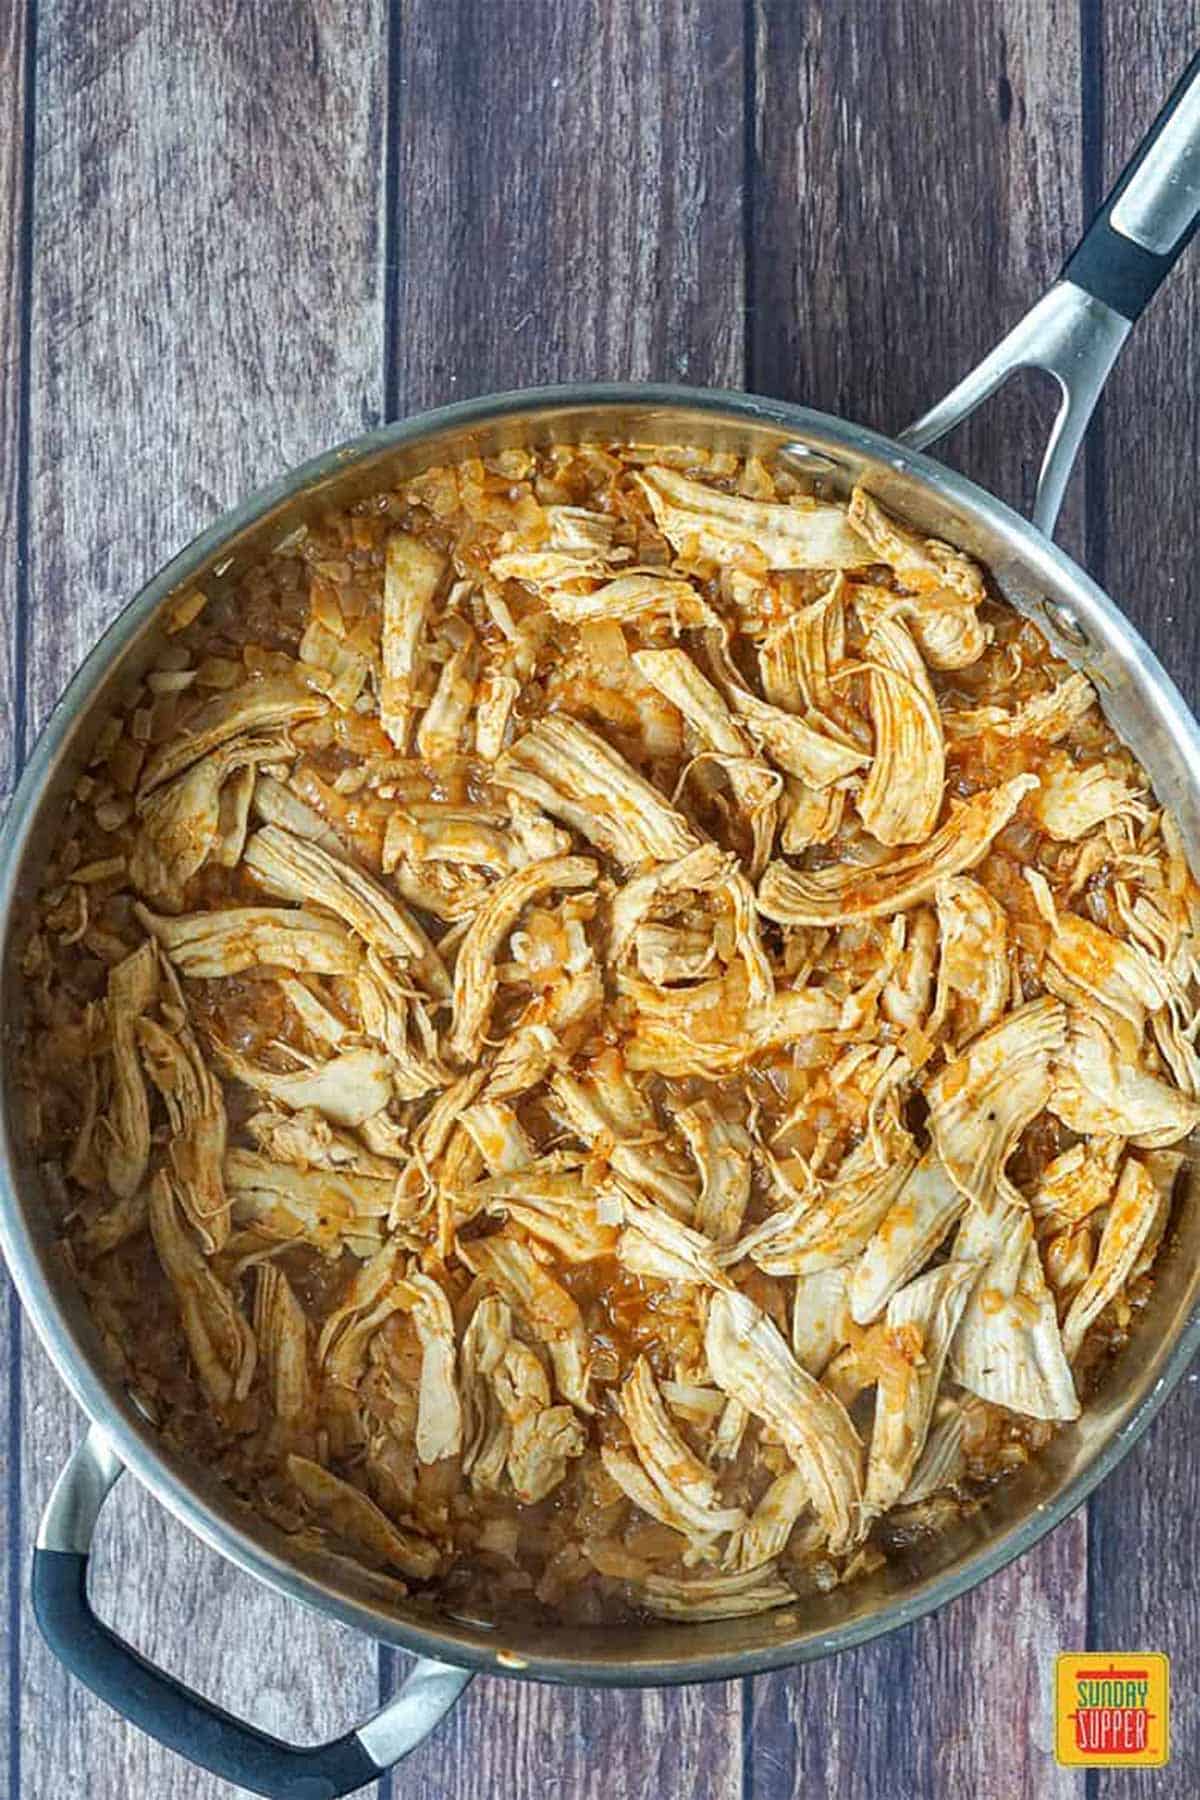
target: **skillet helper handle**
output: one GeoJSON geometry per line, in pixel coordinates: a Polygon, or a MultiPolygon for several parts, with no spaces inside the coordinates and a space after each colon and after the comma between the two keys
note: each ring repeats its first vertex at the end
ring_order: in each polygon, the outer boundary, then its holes
{"type": "Polygon", "coordinates": [[[1134,323],[1194,235],[1200,220],[1200,55],[1196,53],[1053,286],[982,361],[939,402],[900,436],[902,442],[923,451],[966,419],[1017,370],[1036,367],[1055,377],[1062,399],[1045,451],[1032,512],[1033,522],[1051,537],[1080,444],[1108,375],[1134,323]]]}
{"type": "Polygon", "coordinates": [[[371,1782],[427,1738],[470,1681],[472,1672],[424,1659],[418,1661],[394,1699],[368,1722],[327,1743],[308,1747],[290,1745],[232,1716],[145,1659],[95,1615],[86,1590],[90,1547],[100,1509],[124,1467],[100,1430],[93,1426],[62,1472],[43,1515],[33,1559],[32,1595],[35,1614],[46,1642],[65,1667],[122,1716],[172,1750],[227,1781],[274,1800],[335,1800],[371,1782]]]}

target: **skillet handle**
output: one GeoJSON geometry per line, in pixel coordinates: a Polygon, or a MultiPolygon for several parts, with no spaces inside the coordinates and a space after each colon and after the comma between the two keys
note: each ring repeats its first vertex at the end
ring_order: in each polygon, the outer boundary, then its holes
{"type": "Polygon", "coordinates": [[[1049,536],[1054,529],[1071,469],[1104,383],[1132,327],[1200,225],[1200,55],[1196,53],[1052,287],[984,359],[946,397],[901,434],[901,441],[917,449],[926,449],[968,417],[1017,370],[1037,367],[1056,378],[1062,398],[1042,462],[1032,521],[1049,536]]]}
{"type": "Polygon", "coordinates": [[[1132,322],[1136,321],[1200,226],[1200,51],[1193,58],[1150,129],[1137,148],[1064,268],[1061,276],[1132,322]]]}
{"type": "Polygon", "coordinates": [[[148,1661],[95,1616],[87,1592],[87,1569],[98,1512],[124,1467],[100,1430],[94,1425],[61,1473],[43,1515],[33,1559],[32,1596],[37,1621],[50,1648],[69,1670],[125,1718],[174,1751],[224,1779],[273,1800],[335,1800],[372,1781],[425,1740],[470,1682],[471,1671],[419,1659],[394,1699],[366,1723],[323,1745],[291,1746],[232,1716],[148,1661]]]}

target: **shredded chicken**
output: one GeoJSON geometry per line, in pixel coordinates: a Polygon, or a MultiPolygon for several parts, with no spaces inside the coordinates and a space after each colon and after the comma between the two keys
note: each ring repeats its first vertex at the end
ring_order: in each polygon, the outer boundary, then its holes
{"type": "Polygon", "coordinates": [[[1048,997],[1022,1006],[973,1039],[967,1049],[928,1083],[929,1129],[942,1166],[966,1197],[982,1206],[988,1205],[1019,1133],[1047,1106],[1051,1095],[1053,1061],[1066,1045],[1066,1015],[1062,1006],[1048,997]]]}
{"type": "Polygon", "coordinates": [[[604,566],[593,559],[579,558],[567,552],[550,551],[528,555],[506,555],[492,563],[492,573],[501,580],[516,579],[535,589],[553,617],[576,625],[599,619],[619,621],[648,620],[662,615],[677,628],[711,623],[714,616],[690,582],[662,576],[650,570],[627,571],[611,579],[603,580],[604,566]]]}
{"type": "Polygon", "coordinates": [[[429,1276],[415,1271],[408,1276],[408,1284],[418,1294],[412,1310],[423,1353],[416,1428],[416,1451],[422,1463],[432,1463],[459,1453],[462,1446],[462,1414],[456,1376],[457,1350],[454,1323],[449,1303],[442,1288],[429,1276]]]}
{"type": "Polygon", "coordinates": [[[975,663],[986,648],[989,632],[977,614],[985,593],[981,571],[965,554],[938,540],[924,538],[892,517],[861,487],[854,491],[848,511],[849,521],[880,560],[891,567],[900,585],[898,594],[883,600],[881,610],[908,620],[931,668],[956,669],[975,663]]]}
{"type": "Polygon", "coordinates": [[[305,528],[187,618],[103,726],[63,814],[20,955],[28,1016],[12,1020],[32,1144],[63,1251],[127,1387],[154,1414],[173,1453],[200,1459],[307,1550],[357,1561],[380,1594],[475,1617],[583,1623],[738,1619],[856,1579],[899,1542],[954,1513],[1102,1396],[1108,1358],[1140,1330],[1200,1106],[1200,897],[1178,827],[1104,717],[1089,678],[1067,668],[968,555],[889,513],[870,492],[816,494],[786,464],[710,448],[553,443],[427,469],[305,528]]]}
{"type": "Polygon", "coordinates": [[[627,865],[650,859],[665,861],[680,857],[699,843],[685,819],[597,733],[577,721],[551,716],[526,732],[496,764],[496,778],[580,833],[601,850],[627,865]]]}
{"type": "Polygon", "coordinates": [[[255,738],[238,736],[212,750],[179,776],[143,796],[138,807],[140,829],[130,862],[130,881],[149,901],[170,911],[181,911],[187,884],[211,858],[233,868],[240,861],[255,772],[260,765],[290,760],[293,754],[286,738],[255,738]],[[250,788],[239,802],[238,831],[223,829],[226,806],[240,776],[250,777],[250,788]]]}
{"type": "Polygon", "coordinates": [[[1080,768],[1066,755],[1059,754],[1048,760],[1042,774],[1042,786],[1031,804],[1034,815],[1045,831],[1055,840],[1076,841],[1086,837],[1112,818],[1127,817],[1143,820],[1149,815],[1142,799],[1121,777],[1112,774],[1099,764],[1080,768]]]}
{"type": "Polygon", "coordinates": [[[1000,1019],[1012,991],[1008,955],[1008,925],[1005,911],[980,883],[966,875],[943,878],[935,888],[940,954],[938,962],[935,1002],[929,1025],[931,1034],[947,1026],[960,1044],[1000,1019]]]}
{"type": "Polygon", "coordinates": [[[797,1522],[809,1509],[809,1491],[806,1477],[800,1469],[791,1468],[776,1477],[744,1525],[731,1535],[725,1557],[726,1565],[733,1571],[745,1573],[775,1562],[786,1550],[797,1522]]]}
{"type": "MultiPolygon", "coordinates": [[[[1057,744],[1095,704],[1097,692],[1084,674],[1076,673],[1067,676],[1053,687],[1036,693],[1022,705],[1012,710],[997,706],[974,708],[946,708],[943,722],[949,738],[968,738],[987,733],[1007,741],[1037,740],[1045,744],[1057,744]]],[[[1052,770],[1060,765],[1050,764],[1052,770]]]]}
{"type": "Polygon", "coordinates": [[[1120,1135],[1145,1148],[1165,1147],[1180,1141],[1200,1124],[1200,1103],[1181,1092],[1173,1082],[1148,1071],[1141,1063],[1125,1060],[1104,1017],[1076,1010],[1071,1016],[1067,1042],[1047,1105],[1068,1127],[1083,1134],[1120,1135]]]}
{"type": "Polygon", "coordinates": [[[846,1549],[859,1534],[862,1493],[862,1444],[848,1415],[834,1395],[801,1369],[775,1326],[743,1293],[715,1293],[710,1305],[705,1348],[713,1377],[721,1388],[751,1413],[769,1424],[808,1483],[813,1505],[824,1524],[832,1550],[846,1549]]]}
{"type": "Polygon", "coordinates": [[[583,857],[563,857],[530,864],[501,880],[475,918],[460,947],[455,961],[453,1022],[447,1053],[458,1062],[474,1062],[479,1058],[496,985],[494,961],[504,941],[528,903],[551,889],[580,889],[593,881],[597,872],[595,863],[583,857]]]}
{"type": "Polygon", "coordinates": [[[379,703],[380,723],[401,755],[407,748],[416,699],[424,632],[435,594],[441,584],[446,560],[432,547],[407,533],[395,532],[387,542],[383,596],[382,641],[382,679],[379,703]]]}
{"type": "Polygon", "coordinates": [[[799,497],[787,506],[729,496],[663,467],[650,467],[638,478],[661,531],[685,563],[709,562],[755,569],[839,568],[860,566],[872,560],[868,548],[848,522],[845,507],[799,497]]]}
{"type": "Polygon", "coordinates": [[[933,896],[941,879],[975,868],[1028,793],[1039,785],[1036,775],[1023,774],[952,809],[946,823],[920,848],[863,869],[833,866],[806,876],[777,861],[769,866],[759,888],[759,905],[765,916],[785,925],[824,925],[895,914],[933,896]]]}
{"type": "Polygon", "coordinates": [[[518,1240],[499,1235],[460,1248],[464,1260],[478,1274],[492,1283],[514,1312],[547,1347],[562,1396],[585,1413],[593,1411],[589,1395],[589,1363],[587,1341],[579,1308],[567,1290],[549,1275],[527,1247],[518,1240]]]}
{"type": "Polygon", "coordinates": [[[699,1621],[734,1618],[785,1606],[795,1601],[796,1593],[769,1564],[730,1574],[680,1580],[660,1575],[649,1576],[641,1589],[641,1597],[650,1612],[662,1618],[699,1621]]]}
{"type": "Polygon", "coordinates": [[[267,825],[253,835],[245,848],[245,865],[265,890],[274,896],[321,908],[341,919],[366,944],[384,955],[411,962],[418,977],[435,997],[444,998],[449,988],[441,959],[423,930],[381,886],[347,862],[335,858],[319,846],[288,834],[276,826],[267,825]]]}
{"type": "Polygon", "coordinates": [[[296,724],[324,713],[328,703],[321,695],[303,684],[301,668],[293,666],[294,672],[254,683],[243,683],[215,696],[191,715],[185,729],[179,730],[148,758],[142,773],[138,796],[142,802],[160,786],[232,740],[296,724]]]}
{"type": "Polygon", "coordinates": [[[428,1579],[437,1569],[439,1559],[436,1547],[392,1520],[367,1494],[311,1460],[292,1454],[287,1459],[287,1470],[297,1494],[308,1504],[327,1531],[373,1561],[396,1568],[413,1577],[428,1579]]]}
{"type": "Polygon", "coordinates": [[[738,1236],[750,1195],[752,1141],[744,1127],[721,1117],[711,1102],[701,1101],[676,1113],[676,1123],[687,1142],[701,1176],[702,1187],[696,1203],[694,1221],[698,1230],[718,1244],[730,1243],[738,1236]]]}
{"type": "Polygon", "coordinates": [[[968,1197],[950,1177],[936,1152],[930,1149],[907,1176],[890,1208],[885,1212],[849,1276],[847,1298],[855,1321],[868,1325],[883,1311],[893,1295],[924,1267],[962,1213],[968,1197]]]}
{"type": "Polygon", "coordinates": [[[945,764],[942,730],[934,691],[918,650],[903,625],[893,619],[881,619],[866,642],[865,655],[870,671],[875,748],[871,770],[858,798],[858,809],[864,825],[881,842],[891,846],[925,842],[933,831],[942,805],[945,764]]]}
{"type": "Polygon", "coordinates": [[[1031,1215],[1003,1194],[989,1210],[969,1209],[955,1240],[955,1259],[980,1269],[951,1346],[950,1367],[954,1379],[971,1392],[1010,1411],[1037,1419],[1071,1420],[1081,1411],[1058,1325],[1055,1306],[1033,1235],[1031,1215]]]}
{"type": "Polygon", "coordinates": [[[335,922],[305,908],[230,907],[169,918],[158,917],[139,905],[138,920],[156,938],[181,976],[193,979],[219,979],[266,966],[315,975],[352,973],[360,955],[351,937],[335,922]]]}
{"type": "Polygon", "coordinates": [[[272,1411],[286,1431],[300,1430],[312,1424],[316,1413],[316,1396],[311,1367],[309,1323],[304,1309],[281,1269],[268,1261],[257,1266],[253,1325],[272,1411]]]}
{"type": "Polygon", "coordinates": [[[931,1270],[894,1295],[887,1308],[883,1330],[893,1355],[881,1363],[867,1470],[864,1506],[870,1514],[886,1513],[904,1494],[924,1447],[946,1358],[977,1271],[971,1264],[948,1261],[931,1270]]]}
{"type": "Polygon", "coordinates": [[[727,635],[723,630],[707,633],[707,655],[730,706],[744,721],[751,736],[778,769],[820,790],[860,769],[868,759],[863,751],[820,726],[761,699],[747,686],[729,652],[727,635]]]}
{"type": "Polygon", "coordinates": [[[618,1407],[646,1476],[657,1487],[674,1516],[683,1520],[689,1537],[712,1538],[740,1528],[746,1517],[740,1508],[717,1505],[717,1482],[711,1470],[692,1451],[670,1419],[647,1360],[643,1357],[638,1361],[620,1393],[618,1407]]]}
{"type": "Polygon", "coordinates": [[[337,1125],[357,1127],[386,1108],[392,1095],[390,1058],[371,1048],[354,1049],[293,1073],[284,1073],[252,1063],[225,1045],[214,1045],[216,1057],[227,1075],[276,1102],[296,1110],[313,1108],[337,1125]]]}
{"type": "Polygon", "coordinates": [[[257,1343],[230,1290],[222,1283],[185,1228],[172,1178],[162,1169],[151,1180],[149,1194],[149,1226],[158,1259],[176,1297],[183,1333],[200,1382],[212,1404],[225,1412],[248,1394],[257,1361],[257,1343]]]}
{"type": "Polygon", "coordinates": [[[229,1233],[229,1210],[223,1175],[227,1125],[222,1089],[202,1055],[192,1032],[182,1021],[174,1033],[152,1019],[143,1017],[137,1020],[136,1035],[145,1069],[162,1097],[171,1130],[169,1155],[179,1198],[207,1253],[221,1249],[229,1233]]]}
{"type": "Polygon", "coordinates": [[[1162,1151],[1126,1160],[1101,1236],[1094,1264],[1076,1294],[1063,1324],[1062,1341],[1068,1360],[1075,1360],[1088,1330],[1109,1303],[1118,1298],[1134,1276],[1150,1264],[1165,1227],[1173,1190],[1184,1158],[1172,1152],[1162,1151]]]}
{"type": "Polygon", "coordinates": [[[137,1053],[137,1030],[142,1016],[157,992],[158,966],[152,943],[146,942],[109,971],[105,1015],[111,1058],[111,1105],[102,1122],[107,1142],[104,1173],[115,1196],[128,1199],[143,1183],[150,1154],[150,1117],[145,1085],[137,1053]]]}
{"type": "Polygon", "coordinates": [[[816,1270],[796,1279],[792,1313],[792,1350],[799,1364],[810,1375],[819,1378],[837,1350],[846,1340],[847,1275],[844,1265],[816,1270]]]}
{"type": "Polygon", "coordinates": [[[822,1184],[816,1195],[802,1193],[789,1205],[775,1212],[745,1236],[737,1246],[738,1255],[748,1255],[769,1274],[802,1276],[855,1261],[907,1182],[917,1156],[906,1133],[895,1132],[882,1167],[868,1139],[851,1152],[832,1179],[822,1184]]]}
{"type": "Polygon", "coordinates": [[[253,1227],[268,1240],[304,1241],[333,1254],[340,1254],[343,1244],[355,1255],[370,1254],[380,1241],[383,1225],[393,1209],[394,1180],[319,1166],[306,1167],[248,1150],[234,1149],[226,1157],[224,1175],[235,1223],[253,1227]]]}

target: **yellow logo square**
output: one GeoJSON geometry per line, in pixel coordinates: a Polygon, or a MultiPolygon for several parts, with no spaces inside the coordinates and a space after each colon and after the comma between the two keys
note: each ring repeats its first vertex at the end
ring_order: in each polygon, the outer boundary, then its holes
{"type": "Polygon", "coordinates": [[[1060,1765],[1077,1767],[1164,1766],[1169,1758],[1169,1658],[1161,1652],[1103,1652],[1086,1654],[1064,1652],[1055,1659],[1055,1755],[1060,1765]]]}

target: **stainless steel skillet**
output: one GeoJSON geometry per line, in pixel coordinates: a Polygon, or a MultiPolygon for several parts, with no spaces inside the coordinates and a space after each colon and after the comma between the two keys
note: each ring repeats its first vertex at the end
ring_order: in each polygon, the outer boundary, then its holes
{"type": "Polygon", "coordinates": [[[0,1117],[0,1239],[26,1309],[66,1383],[93,1424],[58,1483],[43,1520],[33,1566],[34,1603],[45,1635],[64,1663],[126,1716],[202,1766],[265,1795],[335,1796],[372,1779],[423,1739],[478,1670],[564,1682],[629,1685],[725,1678],[830,1654],[909,1622],[965,1591],[1027,1549],[1074,1507],[1134,1444],[1200,1344],[1200,1209],[1190,1195],[1140,1329],[1085,1416],[979,1512],[864,1582],[785,1611],[718,1625],[655,1625],[619,1630],[534,1627],[455,1617],[382,1598],[368,1576],[330,1558],[300,1557],[286,1537],[246,1515],[203,1470],[170,1456],[105,1367],[92,1326],[61,1264],[11,1105],[22,927],[67,792],[110,705],[156,654],[169,601],[195,584],[216,592],[315,511],[346,502],[429,464],[518,444],[595,437],[694,442],[787,459],[839,492],[860,479],[898,514],[979,556],[1017,607],[1037,618],[1056,649],[1098,682],[1108,715],[1148,768],[1161,799],[1175,810],[1200,866],[1200,730],[1151,650],[1096,585],[1049,541],[1072,460],[1103,381],[1132,324],[1194,232],[1200,213],[1200,58],[1196,58],[1056,285],[969,378],[897,442],[815,412],[749,396],[658,387],[571,387],[494,397],[446,409],[371,434],[307,464],[228,514],[156,577],[119,617],[69,686],[35,748],[0,837],[0,1017],[5,1021],[3,1107],[0,1117]],[[86,1592],[88,1554],[99,1509],[124,1466],[206,1542],[272,1587],[421,1658],[397,1698],[366,1724],[323,1747],[288,1747],[224,1713],[139,1657],[93,1615],[86,1592]],[[1044,367],[1059,381],[1063,401],[1044,464],[1032,524],[923,453],[1017,368],[1044,367]]]}

